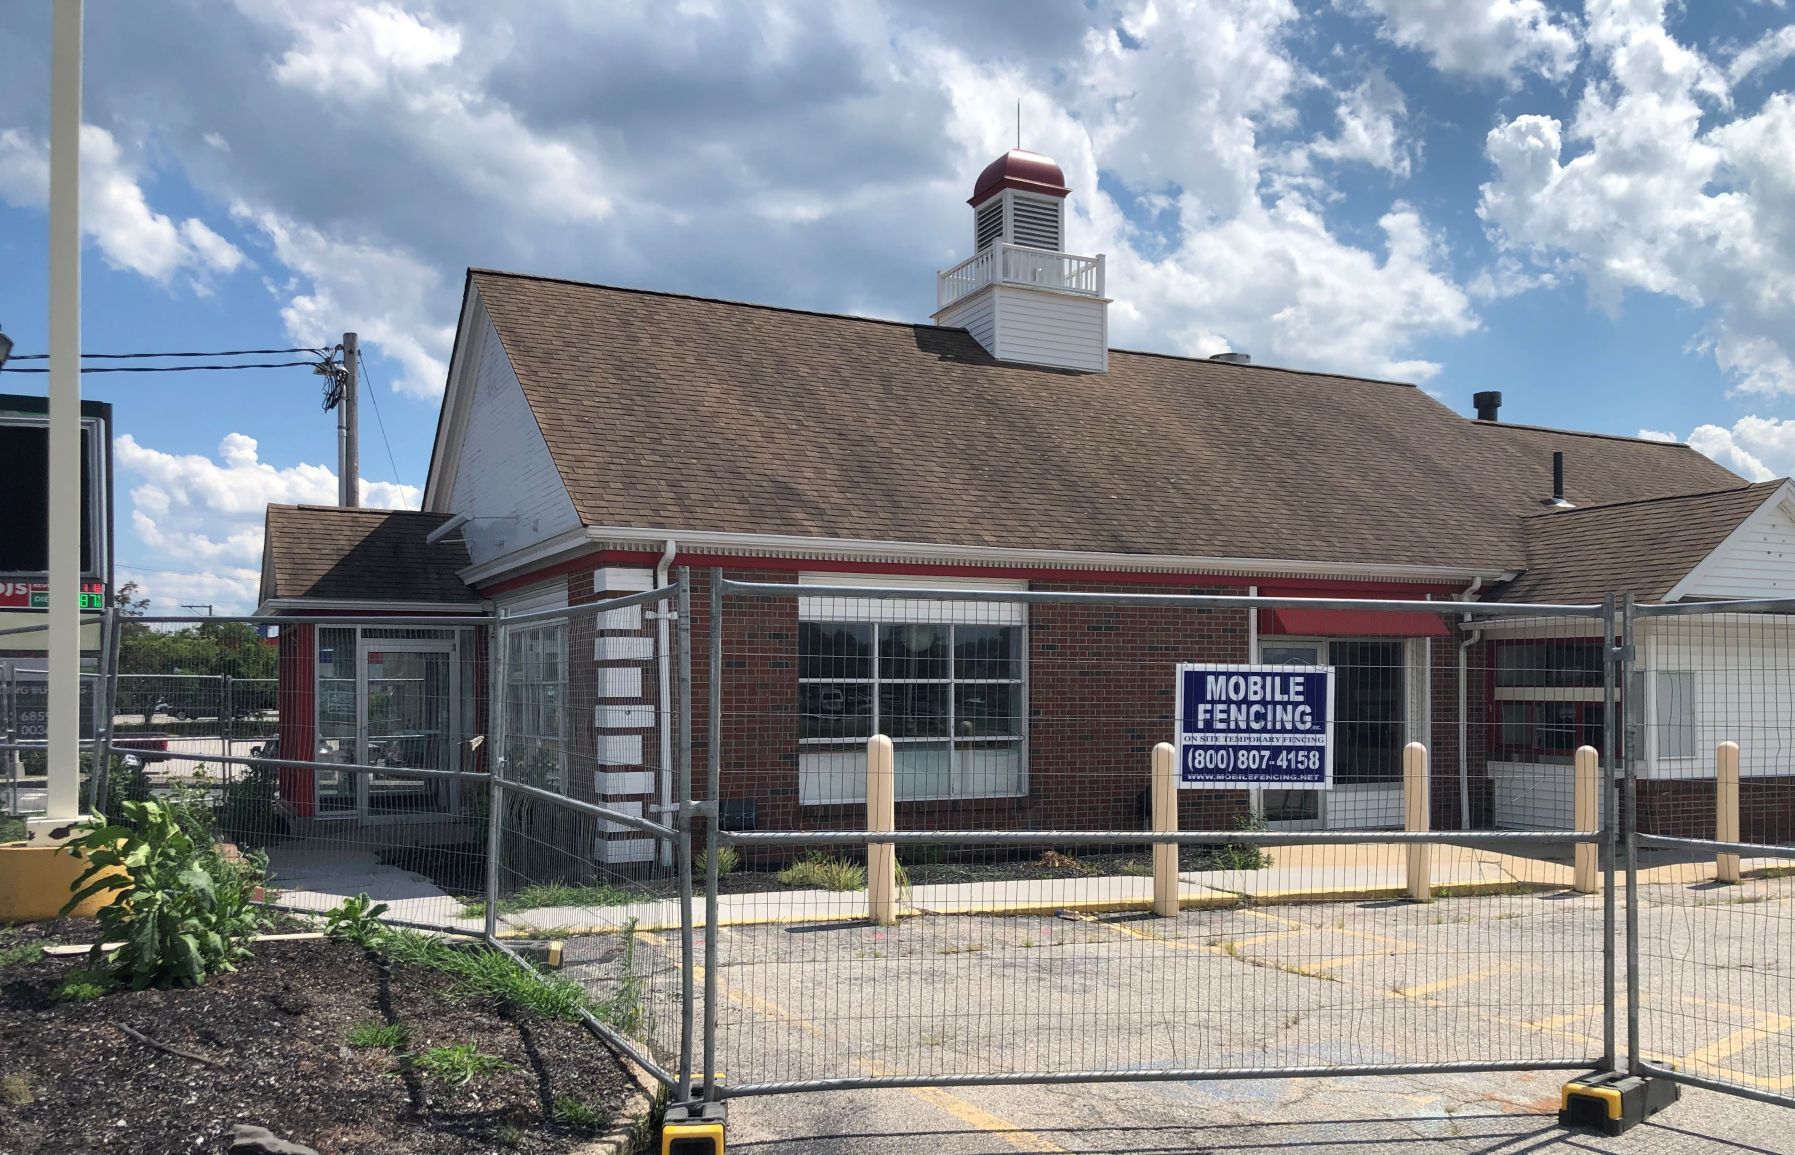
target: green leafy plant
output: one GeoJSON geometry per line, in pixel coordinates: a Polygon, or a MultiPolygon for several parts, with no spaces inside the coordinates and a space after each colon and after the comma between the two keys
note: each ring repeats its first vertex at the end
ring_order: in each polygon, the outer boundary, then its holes
{"type": "Polygon", "coordinates": [[[198,985],[212,974],[235,969],[235,963],[248,955],[248,942],[261,924],[249,900],[257,874],[265,869],[265,860],[230,863],[185,833],[168,806],[153,801],[121,803],[122,823],[112,824],[97,814],[64,849],[86,860],[87,867],[71,886],[73,893],[62,913],[66,915],[88,898],[112,892],[112,901],[97,913],[102,940],[122,943],[110,959],[118,976],[137,990],[152,985],[198,985]]]}
{"type": "Polygon", "coordinates": [[[325,913],[326,933],[330,939],[367,948],[376,946],[388,931],[378,920],[390,908],[384,903],[376,903],[364,892],[348,899],[325,913]]]}
{"type": "Polygon", "coordinates": [[[105,970],[83,969],[72,971],[66,975],[52,995],[53,1000],[59,1002],[86,1002],[95,1000],[115,990],[118,984],[114,974],[105,970]]]}
{"type": "MultiPolygon", "coordinates": [[[[739,853],[733,845],[723,844],[718,847],[717,857],[717,869],[719,876],[734,872],[739,867],[740,861],[739,853]]],[[[709,860],[705,852],[701,851],[693,856],[693,878],[705,878],[709,860]]]]}
{"type": "Polygon", "coordinates": [[[395,1051],[402,1050],[407,1044],[407,1032],[405,1027],[399,1023],[369,1022],[353,1027],[346,1037],[349,1046],[395,1051]]]}
{"type": "MultiPolygon", "coordinates": [[[[583,885],[559,881],[527,885],[500,899],[497,905],[498,912],[508,914],[548,907],[603,907],[627,904],[638,897],[626,889],[607,883],[583,885]]],[[[471,917],[484,914],[484,898],[463,899],[464,914],[471,917]]]]}
{"type": "Polygon", "coordinates": [[[613,1116],[608,1108],[590,1103],[572,1096],[560,1096],[553,1101],[553,1117],[556,1122],[575,1129],[593,1133],[602,1132],[610,1126],[613,1116]]]}
{"type": "MultiPolygon", "coordinates": [[[[1215,864],[1218,869],[1250,871],[1270,868],[1273,859],[1261,847],[1252,843],[1241,842],[1224,845],[1215,854],[1215,864]]],[[[1260,832],[1269,829],[1266,819],[1260,814],[1251,813],[1240,816],[1236,821],[1234,829],[1245,832],[1260,832]]]]}
{"type": "Polygon", "coordinates": [[[782,885],[801,888],[846,891],[865,889],[866,875],[864,865],[816,852],[812,852],[795,861],[776,876],[782,885]]]}
{"type": "Polygon", "coordinates": [[[453,1086],[462,1086],[480,1077],[509,1070],[511,1065],[499,1057],[481,1052],[472,1044],[463,1043],[433,1047],[414,1057],[412,1061],[413,1067],[434,1081],[453,1086]]]}
{"type": "Polygon", "coordinates": [[[20,934],[14,927],[0,927],[0,967],[36,962],[42,957],[43,951],[40,943],[20,941],[20,934]]]}

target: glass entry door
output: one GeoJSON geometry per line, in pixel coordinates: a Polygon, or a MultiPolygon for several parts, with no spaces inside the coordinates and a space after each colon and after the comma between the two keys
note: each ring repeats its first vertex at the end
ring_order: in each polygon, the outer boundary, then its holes
{"type": "MultiPolygon", "coordinates": [[[[458,665],[453,642],[362,638],[359,644],[359,669],[362,675],[358,732],[359,761],[370,766],[417,768],[449,771],[455,769],[458,665]]],[[[398,819],[414,815],[443,813],[453,809],[453,783],[450,779],[409,777],[372,772],[357,775],[357,807],[363,818],[398,819]]]]}
{"type": "MultiPolygon", "coordinates": [[[[1325,792],[1311,789],[1268,789],[1257,790],[1256,807],[1269,826],[1282,829],[1316,829],[1321,827],[1325,792]]],[[[1260,663],[1271,665],[1321,666],[1326,664],[1326,644],[1318,641],[1280,641],[1260,643],[1260,663]]]]}

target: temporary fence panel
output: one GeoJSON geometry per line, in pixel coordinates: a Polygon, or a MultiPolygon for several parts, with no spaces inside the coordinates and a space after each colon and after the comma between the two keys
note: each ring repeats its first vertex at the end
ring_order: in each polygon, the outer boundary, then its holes
{"type": "Polygon", "coordinates": [[[680,871],[682,841],[674,830],[675,801],[685,796],[679,768],[690,763],[677,723],[679,666],[673,645],[678,589],[666,588],[555,609],[499,617],[494,654],[497,811],[492,814],[491,905],[486,930],[495,940],[526,939],[557,942],[562,973],[579,980],[595,994],[604,1026],[650,1070],[676,1085],[683,1040],[690,1038],[686,993],[691,937],[690,873],[680,871]]]}
{"type": "MultiPolygon", "coordinates": [[[[843,578],[700,574],[694,632],[711,659],[699,666],[721,867],[705,941],[711,1064],[728,1072],[718,1096],[837,1086],[1597,1066],[1608,1048],[1603,995],[1612,975],[1610,896],[1565,894],[1572,881],[1572,751],[1604,743],[1604,609],[1223,596],[1193,586],[841,585],[843,578]],[[1153,917],[1152,750],[1187,728],[1177,720],[1180,663],[1277,668],[1332,677],[1332,774],[1274,744],[1224,767],[1202,746],[1182,760],[1176,796],[1179,914],[1153,917]],[[868,920],[868,739],[889,737],[899,918],[868,920]],[[1496,831],[1496,764],[1525,750],[1528,782],[1510,788],[1533,830],[1496,831]],[[1407,902],[1416,863],[1439,902],[1407,902]]],[[[1253,696],[1252,669],[1230,708],[1283,707],[1253,696]]]]}
{"type": "Polygon", "coordinates": [[[1632,976],[1638,1007],[1630,1053],[1642,1068],[1682,1081],[1795,1106],[1795,987],[1789,982],[1788,961],[1795,946],[1795,600],[1738,606],[1715,604],[1640,606],[1631,617],[1628,767],[1635,781],[1637,817],[1629,916],[1637,925],[1632,976]]]}

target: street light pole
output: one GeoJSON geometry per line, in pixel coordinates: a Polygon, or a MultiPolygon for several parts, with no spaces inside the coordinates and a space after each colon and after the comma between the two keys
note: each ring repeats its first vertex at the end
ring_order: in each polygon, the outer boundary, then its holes
{"type": "Polygon", "coordinates": [[[81,124],[83,0],[54,0],[52,44],[49,237],[49,423],[48,436],[47,789],[45,825],[64,827],[79,814],[80,599],[81,595],[81,405],[79,142],[81,124]]]}

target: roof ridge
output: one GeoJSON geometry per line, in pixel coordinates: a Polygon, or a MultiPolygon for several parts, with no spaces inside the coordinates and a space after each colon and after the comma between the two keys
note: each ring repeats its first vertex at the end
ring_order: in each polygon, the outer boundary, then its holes
{"type": "Polygon", "coordinates": [[[1591,431],[1577,430],[1524,423],[1467,419],[1467,423],[1478,428],[1503,429],[1516,429],[1557,434],[1567,436],[1582,437],[1651,445],[1660,445],[1670,448],[1692,448],[1688,443],[1680,441],[1667,441],[1659,439],[1591,431]]]}
{"type": "Polygon", "coordinates": [[[1788,479],[1782,478],[1759,482],[1749,482],[1721,489],[1697,491],[1578,506],[1567,509],[1551,509],[1520,515],[1523,521],[1552,517],[1559,517],[1577,513],[1688,500],[1737,493],[1762,487],[1773,487],[1783,485],[1788,479]]]}
{"type": "Polygon", "coordinates": [[[401,514],[436,517],[447,517],[452,515],[431,511],[376,507],[348,507],[333,505],[298,503],[274,503],[270,502],[267,508],[348,514],[386,515],[401,514]]]}

